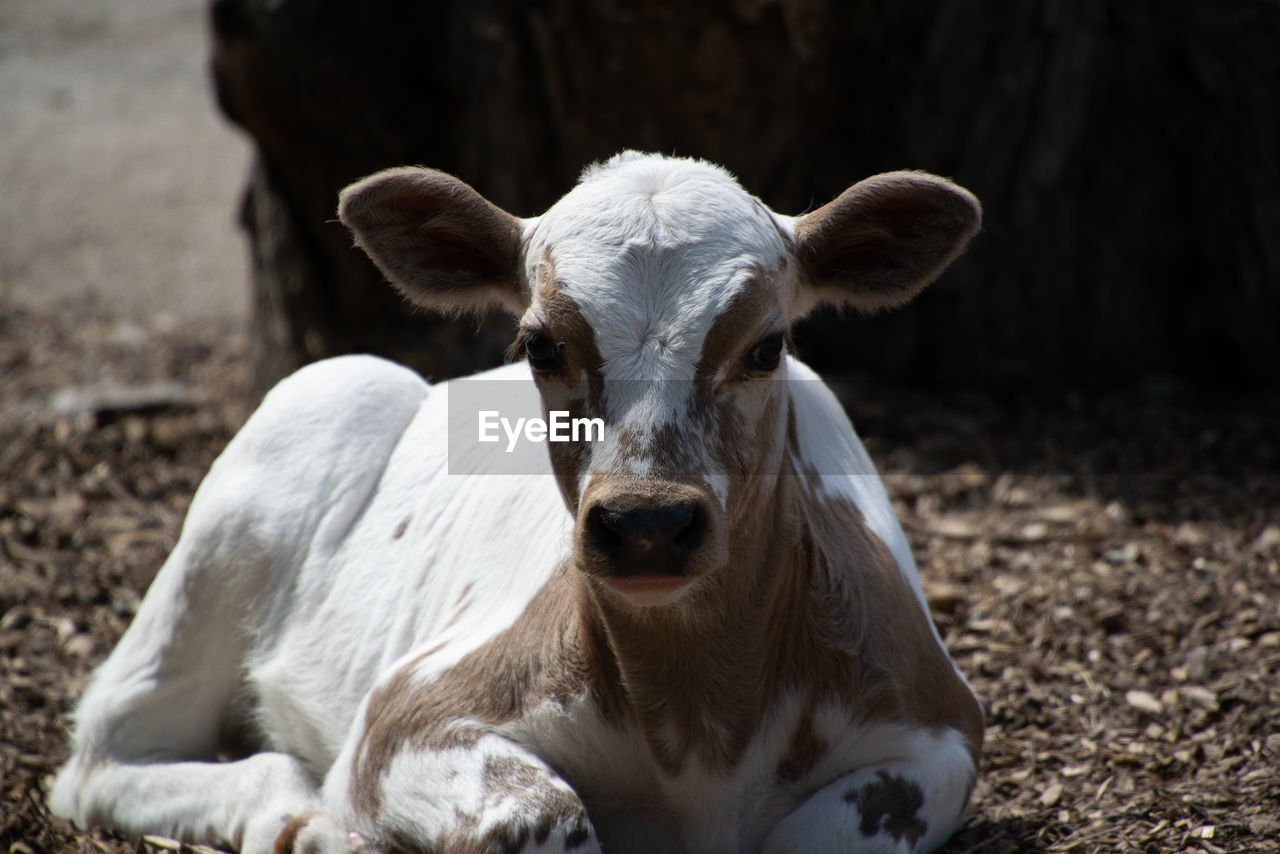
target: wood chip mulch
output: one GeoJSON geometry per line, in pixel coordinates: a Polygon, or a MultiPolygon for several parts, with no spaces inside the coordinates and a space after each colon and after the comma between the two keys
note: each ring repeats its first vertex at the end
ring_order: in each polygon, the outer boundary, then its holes
{"type": "MultiPolygon", "coordinates": [[[[944,850],[947,854],[1037,852],[1280,851],[1280,393],[1194,392],[1165,380],[1140,389],[1053,397],[946,389],[907,392],[860,380],[837,385],[880,467],[917,553],[937,625],[989,710],[983,774],[969,819],[944,850]]],[[[166,839],[127,840],[99,831],[83,832],[48,814],[42,795],[65,753],[68,716],[89,672],[111,650],[175,538],[191,496],[210,463],[248,413],[245,337],[226,322],[197,326],[112,320],[107,311],[39,312],[19,309],[0,295],[0,852],[100,851],[109,854],[180,849],[166,839]]]]}

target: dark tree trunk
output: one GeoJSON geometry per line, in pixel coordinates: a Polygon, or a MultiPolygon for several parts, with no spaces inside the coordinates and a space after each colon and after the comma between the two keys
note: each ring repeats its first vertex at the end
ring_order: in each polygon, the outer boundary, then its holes
{"type": "Polygon", "coordinates": [[[260,152],[245,204],[254,260],[256,372],[264,385],[314,357],[353,351],[383,352],[438,378],[496,362],[510,332],[508,321],[456,325],[411,312],[377,275],[333,218],[336,193],[346,183],[379,168],[416,162],[455,172],[501,206],[523,215],[539,212],[570,187],[582,165],[627,147],[698,156],[723,163],[775,209],[793,214],[822,203],[862,176],[892,168],[920,168],[951,176],[977,193],[986,206],[986,227],[969,254],[911,309],[874,318],[817,317],[797,331],[805,355],[827,370],[862,368],[928,380],[1132,382],[1168,374],[1217,382],[1273,382],[1280,378],[1280,6],[1271,0],[1074,0],[889,2],[884,0],[601,1],[347,2],[343,0],[214,0],[215,76],[223,109],[254,136],[260,152]]]}

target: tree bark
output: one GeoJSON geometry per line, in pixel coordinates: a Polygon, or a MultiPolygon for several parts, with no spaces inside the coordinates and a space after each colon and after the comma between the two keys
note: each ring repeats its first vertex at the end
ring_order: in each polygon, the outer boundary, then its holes
{"type": "Polygon", "coordinates": [[[910,309],[871,318],[816,317],[796,331],[803,353],[824,370],[864,369],[934,382],[1129,383],[1170,375],[1220,384],[1280,380],[1280,49],[1280,4],[1266,0],[1030,0],[1014,3],[985,0],[720,0],[699,4],[652,0],[581,0],[351,3],[344,0],[214,0],[214,75],[223,109],[255,137],[259,156],[245,204],[254,262],[256,373],[264,386],[312,358],[352,351],[383,352],[438,379],[495,363],[511,331],[507,320],[453,324],[413,312],[385,285],[333,218],[337,190],[379,168],[416,162],[453,172],[514,214],[537,214],[569,188],[584,165],[627,147],[703,157],[723,164],[775,209],[791,214],[814,208],[863,176],[892,168],[919,168],[951,176],[984,200],[986,227],[968,254],[910,309]]]}

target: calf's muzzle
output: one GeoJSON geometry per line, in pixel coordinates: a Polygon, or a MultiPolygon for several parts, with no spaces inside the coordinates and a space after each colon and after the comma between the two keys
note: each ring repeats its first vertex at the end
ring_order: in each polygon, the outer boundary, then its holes
{"type": "Polygon", "coordinates": [[[683,484],[632,481],[587,489],[579,516],[577,538],[578,566],[588,573],[606,578],[677,577],[696,575],[707,568],[715,551],[715,511],[703,489],[683,484]]]}

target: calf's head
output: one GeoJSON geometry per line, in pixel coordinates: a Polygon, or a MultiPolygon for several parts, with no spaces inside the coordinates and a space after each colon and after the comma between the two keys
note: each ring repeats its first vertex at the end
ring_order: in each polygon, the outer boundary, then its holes
{"type": "Polygon", "coordinates": [[[792,322],[823,301],[869,311],[902,304],[931,282],[963,248],[980,224],[980,206],[970,193],[943,179],[922,173],[896,172],[865,179],[814,212],[796,218],[776,214],[743,190],[727,173],[710,164],[627,153],[587,170],[576,187],[540,217],[521,219],[504,212],[454,177],[428,169],[404,168],[377,173],[344,190],[339,215],[383,273],[413,302],[445,312],[479,311],[498,305],[520,318],[515,350],[527,357],[546,409],[605,421],[602,441],[548,444],[561,491],[576,520],[575,563],[633,605],[663,604],[679,598],[691,580],[729,570],[732,532],[767,526],[771,485],[787,464],[787,330],[792,322]]]}

